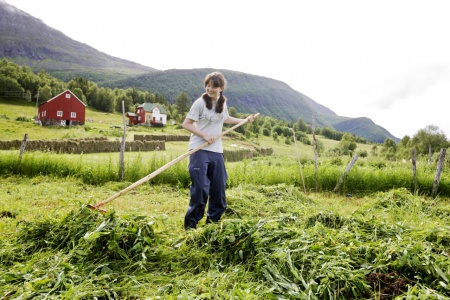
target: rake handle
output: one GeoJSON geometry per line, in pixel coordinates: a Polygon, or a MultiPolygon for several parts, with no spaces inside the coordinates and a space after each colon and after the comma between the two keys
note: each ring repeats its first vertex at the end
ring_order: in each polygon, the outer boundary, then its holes
{"type": "MultiPolygon", "coordinates": [[[[98,208],[110,202],[137,187],[148,181],[164,171],[185,158],[203,148],[210,144],[206,142],[201,145],[176,158],[170,162],[149,174],[138,181],[134,183],[122,190],[113,195],[104,201],[97,204],[93,206],[90,206],[91,208],[101,210],[99,211],[106,212],[102,209],[98,208]]],[[[241,122],[226,130],[221,133],[221,134],[214,138],[215,141],[231,131],[239,127],[248,122],[248,117],[241,122]]],[[[258,113],[254,115],[255,117],[259,115],[258,113]]]]}

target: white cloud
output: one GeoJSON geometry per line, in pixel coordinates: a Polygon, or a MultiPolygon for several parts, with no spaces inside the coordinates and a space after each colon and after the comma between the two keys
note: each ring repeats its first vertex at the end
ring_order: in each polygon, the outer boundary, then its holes
{"type": "Polygon", "coordinates": [[[427,91],[440,82],[450,82],[449,77],[450,65],[433,65],[404,74],[399,78],[393,79],[395,85],[389,84],[393,90],[387,90],[385,95],[382,95],[378,102],[374,105],[384,109],[390,109],[394,103],[410,98],[420,100],[421,98],[427,91]]]}

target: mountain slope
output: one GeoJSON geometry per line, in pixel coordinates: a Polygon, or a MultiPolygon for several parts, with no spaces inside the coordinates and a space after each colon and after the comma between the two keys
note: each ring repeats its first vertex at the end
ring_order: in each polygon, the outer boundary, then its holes
{"type": "Polygon", "coordinates": [[[346,120],[336,124],[333,126],[336,130],[344,132],[350,132],[358,136],[364,136],[367,140],[379,143],[383,143],[386,138],[390,138],[399,143],[400,139],[395,137],[382,127],[375,124],[371,119],[364,117],[360,118],[355,118],[346,120]]]}
{"type": "Polygon", "coordinates": [[[8,4],[4,0],[0,0],[0,57],[8,58],[19,64],[25,64],[29,66],[36,72],[43,70],[58,78],[67,81],[77,76],[82,76],[90,80],[100,83],[104,80],[108,80],[124,78],[154,71],[155,69],[105,54],[87,45],[71,39],[61,32],[50,27],[40,20],[8,4]]]}

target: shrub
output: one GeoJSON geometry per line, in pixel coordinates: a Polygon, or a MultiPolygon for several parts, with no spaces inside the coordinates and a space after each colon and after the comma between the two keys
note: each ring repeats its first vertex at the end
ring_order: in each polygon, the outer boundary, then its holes
{"type": "Polygon", "coordinates": [[[19,116],[21,117],[16,118],[16,121],[25,122],[29,122],[30,121],[27,117],[23,116],[19,116]]]}

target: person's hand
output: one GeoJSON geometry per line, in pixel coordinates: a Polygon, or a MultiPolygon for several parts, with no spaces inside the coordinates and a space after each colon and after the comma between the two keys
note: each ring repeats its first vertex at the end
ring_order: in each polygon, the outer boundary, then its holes
{"type": "Polygon", "coordinates": [[[246,118],[249,123],[250,121],[250,123],[254,121],[256,117],[255,115],[251,115],[246,118]]]}
{"type": "Polygon", "coordinates": [[[215,141],[216,140],[212,137],[206,134],[204,136],[203,134],[203,139],[209,143],[210,144],[214,143],[215,141]]]}

